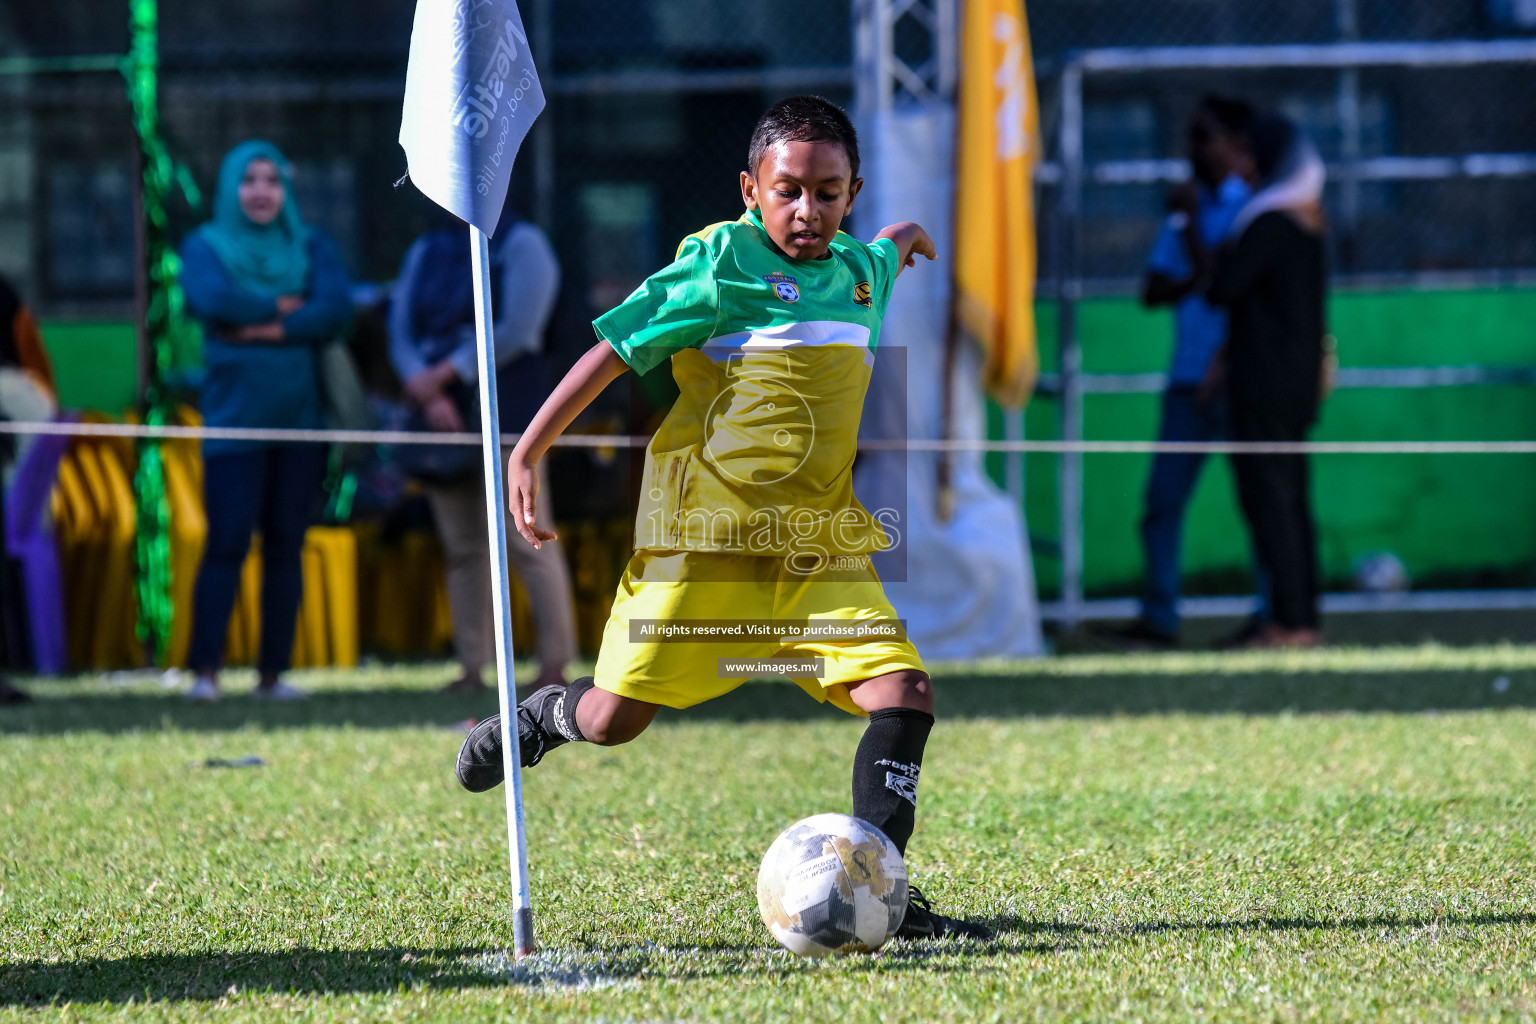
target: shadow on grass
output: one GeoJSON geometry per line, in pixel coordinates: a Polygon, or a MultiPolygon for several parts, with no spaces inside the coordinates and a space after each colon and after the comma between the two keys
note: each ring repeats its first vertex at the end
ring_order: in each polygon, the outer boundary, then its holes
{"type": "MultiPolygon", "coordinates": [[[[942,672],[935,677],[940,716],[961,719],[1025,717],[1098,717],[1179,712],[1266,714],[1364,711],[1392,713],[1536,707],[1536,671],[1438,670],[1395,672],[1319,671],[1194,675],[1005,676],[942,672]]],[[[35,703],[0,709],[0,735],[149,731],[172,728],[190,731],[225,731],[249,727],[275,729],[348,725],[356,728],[447,727],[496,712],[495,694],[453,698],[433,691],[400,688],[320,690],[303,702],[271,703],[233,695],[216,704],[192,704],[171,693],[130,692],[50,697],[46,683],[34,686],[35,703]]],[[[810,699],[792,684],[760,682],[683,712],[664,710],[660,723],[701,722],[805,721],[846,718],[843,712],[810,699]]]]}
{"type": "Polygon", "coordinates": [[[0,1007],[139,1001],[212,1001],[238,993],[320,994],[392,991],[417,987],[440,990],[510,985],[538,989],[604,988],[643,978],[681,980],[768,974],[780,977],[819,970],[942,973],[967,969],[965,958],[1051,954],[1082,946],[1087,941],[1194,932],[1405,931],[1435,926],[1461,927],[1532,926],[1536,913],[1437,916],[1433,917],[1267,918],[1227,921],[1159,921],[1109,928],[1005,918],[992,921],[1001,941],[982,945],[941,942],[895,944],[876,957],[848,957],[824,966],[764,945],[675,948],[650,946],[542,953],[524,961],[512,961],[505,953],[464,947],[437,949],[403,948],[327,951],[304,948],[281,952],[177,954],[55,962],[27,961],[0,967],[0,1007]],[[1011,936],[1022,937],[1026,943],[1006,942],[1011,936]]]}
{"type": "MultiPolygon", "coordinates": [[[[1536,707],[1536,672],[1439,671],[1394,673],[1340,672],[1265,672],[1246,675],[1178,675],[1006,676],[940,672],[934,676],[939,718],[1098,717],[1180,712],[1270,714],[1293,712],[1413,712],[1510,707],[1536,707]],[[1497,675],[1506,681],[1498,691],[1490,684],[1497,675]]],[[[714,701],[673,715],[666,720],[697,719],[745,722],[766,719],[794,720],[841,716],[842,712],[811,702],[790,685],[766,683],[745,687],[714,701]]]]}
{"type": "Polygon", "coordinates": [[[315,690],[306,701],[258,702],[236,691],[217,703],[190,703],[175,692],[111,692],[53,697],[46,682],[29,685],[34,702],[0,709],[0,734],[60,734],[93,731],[112,733],[174,729],[197,732],[218,732],[246,728],[269,729],[350,726],[362,729],[387,729],[409,727],[453,727],[467,720],[497,713],[497,695],[451,696],[434,691],[399,688],[315,690]]]}
{"type": "Polygon", "coordinates": [[[1530,926],[1536,923],[1536,913],[1501,913],[1491,914],[1416,917],[1387,915],[1330,919],[1311,917],[1268,917],[1248,919],[1197,921],[1156,921],[1113,927],[1034,921],[1011,916],[990,921],[998,935],[1016,934],[1030,937],[1059,936],[1067,940],[1089,937],[1114,939],[1145,935],[1200,932],[1383,931],[1408,931],[1431,927],[1465,927],[1530,926]]]}
{"type": "Polygon", "coordinates": [[[420,984],[430,988],[459,988],[489,984],[486,973],[475,969],[466,958],[479,951],[466,948],[436,950],[403,948],[327,951],[301,948],[282,952],[176,954],[54,962],[26,961],[0,967],[0,1005],[35,1005],[70,1002],[125,1002],[129,1000],[217,1000],[235,991],[268,991],[305,994],[383,991],[420,984]]]}
{"type": "MultiPolygon", "coordinates": [[[[398,948],[328,951],[303,948],[281,952],[177,954],[55,962],[27,961],[0,967],[0,1006],[32,1006],[139,1001],[215,1001],[238,993],[319,994],[393,991],[418,987],[433,990],[510,986],[534,989],[598,989],[646,978],[681,980],[791,974],[820,970],[818,962],[799,960],[782,950],[767,945],[684,948],[647,946],[541,953],[517,962],[505,953],[467,948],[423,949],[398,948]]],[[[947,950],[928,945],[899,945],[876,957],[849,957],[829,966],[839,971],[906,971],[943,972],[957,969],[953,962],[935,962],[947,950]]],[[[1055,951],[1060,943],[1042,943],[1041,951],[1055,951]]]]}

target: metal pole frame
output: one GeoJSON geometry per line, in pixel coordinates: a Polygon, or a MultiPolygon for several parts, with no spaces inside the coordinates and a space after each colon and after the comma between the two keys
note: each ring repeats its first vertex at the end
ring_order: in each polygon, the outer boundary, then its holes
{"type": "MultiPolygon", "coordinates": [[[[879,134],[888,116],[897,111],[953,112],[956,133],[960,122],[955,108],[959,75],[960,0],[853,0],[854,36],[854,107],[863,132],[865,153],[879,153],[883,147],[879,134]],[[906,38],[925,36],[928,45],[915,51],[920,59],[903,57],[895,51],[898,31],[906,38]]],[[[953,431],[955,373],[959,341],[952,281],[947,293],[942,342],[940,414],[939,435],[947,439],[953,431]]],[[[945,521],[951,517],[953,500],[951,452],[935,452],[934,463],[938,519],[945,521]]],[[[1022,455],[1010,455],[1004,459],[1022,461],[1022,455]]],[[[873,227],[861,218],[859,223],[867,230],[873,227]]],[[[953,198],[949,215],[953,222],[953,198]]]]}
{"type": "MultiPolygon", "coordinates": [[[[1084,172],[1083,133],[1083,73],[1079,66],[1069,64],[1062,72],[1059,152],[1061,187],[1056,209],[1056,271],[1058,307],[1058,344],[1061,399],[1060,410],[1060,438],[1070,441],[1083,439],[1083,391],[1081,375],[1082,354],[1076,312],[1082,290],[1078,254],[1084,172]]],[[[1058,465],[1058,526],[1060,546],[1060,598],[1061,620],[1069,629],[1077,624],[1083,599],[1084,540],[1083,535],[1083,455],[1075,452],[1063,454],[1058,465]]]]}
{"type": "Polygon", "coordinates": [[[854,36],[853,75],[854,107],[862,124],[875,124],[875,116],[911,104],[948,108],[953,107],[958,79],[959,0],[853,0],[854,36]],[[927,32],[929,43],[927,59],[918,65],[910,63],[895,54],[895,40],[898,24],[906,31],[927,32]]]}
{"type": "MultiPolygon", "coordinates": [[[[1118,161],[1088,166],[1083,150],[1083,87],[1087,75],[1123,75],[1162,71],[1270,71],[1280,69],[1339,70],[1337,96],[1344,133],[1343,161],[1329,168],[1345,184],[1346,222],[1352,231],[1361,180],[1421,180],[1466,177],[1536,175],[1536,153],[1467,154],[1461,157],[1360,157],[1358,70],[1385,67],[1438,68],[1536,63],[1536,38],[1485,41],[1411,42],[1352,42],[1294,45],[1114,48],[1079,51],[1068,58],[1060,74],[1061,110],[1057,164],[1038,167],[1037,181],[1058,185],[1055,243],[1060,373],[1042,384],[1054,385],[1061,398],[1060,437],[1073,442],[1084,438],[1083,397],[1088,391],[1146,391],[1156,375],[1114,375],[1136,380],[1136,386],[1099,386],[1083,374],[1077,311],[1084,289],[1078,250],[1085,180],[1107,185],[1179,180],[1187,173],[1182,161],[1118,161]]],[[[1067,628],[1084,618],[1084,577],[1083,461],[1081,453],[1066,453],[1060,460],[1058,502],[1061,572],[1060,598],[1049,611],[1067,628]]],[[[1353,3],[1340,0],[1340,32],[1353,30],[1353,3]]],[[[1385,386],[1445,386],[1417,381],[1385,386]]],[[[1421,377],[1437,368],[1413,368],[1421,377]]],[[[1377,386],[1362,378],[1355,386],[1377,386]]]]}

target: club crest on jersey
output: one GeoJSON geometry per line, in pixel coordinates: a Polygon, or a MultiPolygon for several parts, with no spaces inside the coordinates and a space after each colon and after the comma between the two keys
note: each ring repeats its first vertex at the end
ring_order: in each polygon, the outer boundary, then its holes
{"type": "Polygon", "coordinates": [[[777,296],[786,303],[793,303],[799,301],[800,295],[795,279],[780,272],[769,273],[764,278],[765,282],[772,285],[777,296]]]}
{"type": "Polygon", "coordinates": [[[872,306],[871,297],[871,286],[869,281],[860,281],[855,285],[854,292],[854,302],[858,305],[868,308],[872,306]]]}

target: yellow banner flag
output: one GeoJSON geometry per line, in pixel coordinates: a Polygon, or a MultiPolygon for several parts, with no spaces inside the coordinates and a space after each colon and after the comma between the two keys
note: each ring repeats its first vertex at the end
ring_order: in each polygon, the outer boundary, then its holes
{"type": "Polygon", "coordinates": [[[1038,113],[1030,43],[1022,0],[963,0],[957,153],[954,287],[958,325],[985,348],[985,385],[998,401],[1011,405],[1022,404],[1032,392],[1038,369],[1033,303],[1037,259],[1031,172],[1040,156],[1038,113]]]}

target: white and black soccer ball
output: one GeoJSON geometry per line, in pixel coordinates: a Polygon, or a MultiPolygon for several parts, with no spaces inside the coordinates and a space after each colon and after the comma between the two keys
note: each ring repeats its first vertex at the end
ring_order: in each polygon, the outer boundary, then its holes
{"type": "Polygon", "coordinates": [[[1368,593],[1393,593],[1409,590],[1410,580],[1406,567],[1399,557],[1390,551],[1369,553],[1357,560],[1353,567],[1354,585],[1357,590],[1368,593]]]}
{"type": "Polygon", "coordinates": [[[893,936],[902,923],[908,901],[908,882],[904,861],[892,842],[881,831],[866,821],[846,815],[827,812],[809,817],[781,832],[764,856],[758,878],[758,904],[763,921],[780,944],[801,957],[815,957],[877,950],[893,936]]]}

